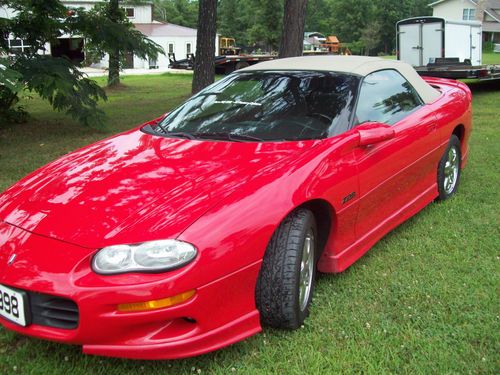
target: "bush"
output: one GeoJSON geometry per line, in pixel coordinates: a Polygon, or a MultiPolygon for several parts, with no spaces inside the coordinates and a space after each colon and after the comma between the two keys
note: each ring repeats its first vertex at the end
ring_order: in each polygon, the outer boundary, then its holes
{"type": "Polygon", "coordinates": [[[483,43],[483,52],[493,52],[494,48],[494,43],[490,41],[487,41],[483,43]]]}

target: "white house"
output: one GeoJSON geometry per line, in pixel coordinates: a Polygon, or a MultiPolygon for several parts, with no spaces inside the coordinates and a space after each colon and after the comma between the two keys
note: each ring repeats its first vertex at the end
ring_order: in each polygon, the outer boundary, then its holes
{"type": "Polygon", "coordinates": [[[444,18],[448,20],[461,20],[468,21],[475,20],[482,22],[483,36],[483,41],[490,41],[496,43],[500,43],[500,0],[440,0],[429,4],[433,9],[433,16],[444,18]]]}
{"type": "Polygon", "coordinates": [[[195,54],[196,50],[197,30],[169,23],[165,24],[161,23],[139,23],[135,25],[137,29],[147,36],[150,39],[162,46],[166,54],[158,57],[156,64],[152,62],[147,62],[136,57],[134,59],[134,67],[141,68],[146,68],[155,66],[162,67],[167,67],[169,63],[168,54],[171,53],[175,54],[176,59],[184,59],[190,54],[195,54]]]}
{"type": "MultiPolygon", "coordinates": [[[[168,53],[174,53],[177,59],[186,58],[188,54],[196,54],[196,42],[197,30],[169,23],[161,23],[153,20],[153,1],[145,1],[137,4],[125,1],[120,4],[129,19],[135,27],[149,38],[163,47],[166,55],[160,55],[156,61],[147,61],[131,55],[126,56],[125,68],[167,68],[169,63],[168,53]]],[[[82,62],[85,58],[83,49],[85,41],[80,35],[63,35],[55,45],[47,44],[44,50],[40,50],[39,54],[49,54],[53,56],[65,56],[76,62],[82,62]]],[[[69,8],[83,8],[88,10],[103,0],[62,0],[63,5],[69,8]]],[[[25,42],[10,35],[9,44],[12,54],[30,47],[25,42]]],[[[0,6],[0,18],[11,18],[15,12],[5,6],[0,6]]],[[[91,66],[99,68],[106,68],[108,63],[107,55],[102,61],[91,66]]],[[[215,44],[218,46],[218,36],[215,44]]],[[[214,54],[218,54],[217,48],[214,54]]]]}

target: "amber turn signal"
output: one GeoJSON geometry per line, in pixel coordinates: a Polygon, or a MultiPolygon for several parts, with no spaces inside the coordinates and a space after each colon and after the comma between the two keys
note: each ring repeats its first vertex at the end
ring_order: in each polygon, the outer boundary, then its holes
{"type": "Polygon", "coordinates": [[[122,304],[118,304],[118,311],[123,312],[146,311],[159,309],[173,306],[179,304],[188,300],[194,296],[196,292],[195,290],[190,290],[174,296],[162,299],[143,302],[122,304]]]}

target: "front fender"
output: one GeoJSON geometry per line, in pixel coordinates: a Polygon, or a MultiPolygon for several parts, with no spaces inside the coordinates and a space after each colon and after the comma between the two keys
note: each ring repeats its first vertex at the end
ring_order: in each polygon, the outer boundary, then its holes
{"type": "MultiPolygon", "coordinates": [[[[360,138],[353,132],[344,136],[324,140],[277,169],[273,167],[260,169],[258,174],[248,181],[239,189],[213,207],[176,238],[195,244],[200,251],[200,265],[209,270],[212,277],[221,277],[253,263],[262,260],[267,245],[273,233],[285,217],[296,208],[309,201],[319,199],[328,202],[335,212],[343,210],[342,198],[357,188],[357,174],[352,161],[352,150],[360,138]]],[[[333,219],[334,227],[338,224],[333,219]]]]}

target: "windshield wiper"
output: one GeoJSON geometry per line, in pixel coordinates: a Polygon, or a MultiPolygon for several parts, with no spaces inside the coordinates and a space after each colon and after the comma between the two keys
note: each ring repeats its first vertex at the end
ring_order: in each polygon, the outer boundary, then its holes
{"type": "Polygon", "coordinates": [[[249,141],[254,141],[263,142],[264,139],[248,135],[223,132],[201,132],[197,133],[193,133],[192,135],[199,138],[220,139],[240,142],[249,141]]]}
{"type": "Polygon", "coordinates": [[[170,132],[162,131],[161,133],[166,136],[169,136],[177,138],[183,138],[193,140],[197,138],[193,135],[193,134],[185,132],[170,132]]]}
{"type": "Polygon", "coordinates": [[[193,140],[197,138],[192,134],[187,132],[170,132],[166,130],[162,127],[160,123],[153,127],[150,125],[145,126],[143,129],[146,132],[152,134],[160,134],[167,137],[171,137],[188,139],[193,140]]]}

